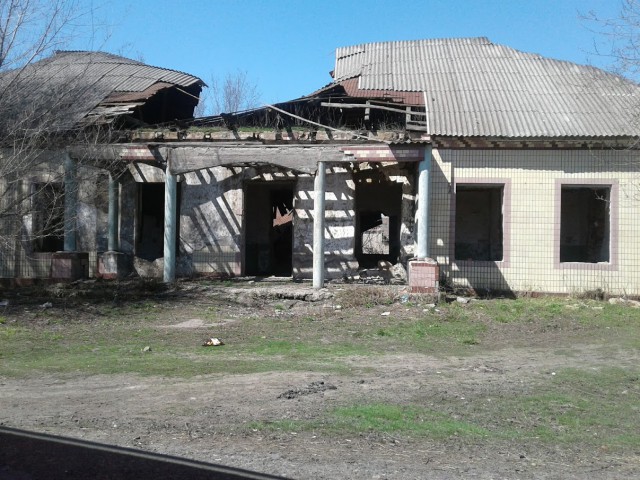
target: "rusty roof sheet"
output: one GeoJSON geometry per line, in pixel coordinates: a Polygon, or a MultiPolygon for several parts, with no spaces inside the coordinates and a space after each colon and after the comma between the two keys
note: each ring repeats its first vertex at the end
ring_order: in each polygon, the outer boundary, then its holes
{"type": "Polygon", "coordinates": [[[552,59],[494,44],[486,38],[458,38],[374,43],[337,48],[333,83],[341,84],[354,96],[392,96],[394,92],[404,92],[402,96],[427,104],[429,133],[437,135],[527,137],[566,137],[637,136],[640,132],[636,113],[640,98],[640,87],[632,81],[596,68],[552,59]]]}

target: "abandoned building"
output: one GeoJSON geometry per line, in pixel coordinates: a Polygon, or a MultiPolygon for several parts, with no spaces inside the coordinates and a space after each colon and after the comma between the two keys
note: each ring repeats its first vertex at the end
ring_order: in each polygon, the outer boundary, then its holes
{"type": "MultiPolygon", "coordinates": [[[[365,270],[400,265],[408,271],[408,282],[414,292],[429,292],[441,285],[496,291],[572,293],[598,289],[615,294],[640,295],[640,262],[638,247],[640,197],[638,141],[638,84],[601,70],[518,51],[480,37],[375,43],[338,48],[329,84],[308,96],[243,112],[232,112],[213,117],[191,119],[203,82],[195,77],[108,55],[85,65],[86,71],[101,68],[107,85],[76,120],[87,125],[112,125],[111,141],[88,145],[76,142],[61,149],[58,166],[74,173],[73,166],[100,170],[97,180],[83,184],[79,175],[76,196],[54,194],[74,184],[69,174],[64,182],[49,182],[30,198],[32,212],[20,218],[21,239],[3,250],[1,274],[7,278],[60,276],[55,256],[86,263],[86,276],[119,277],[133,271],[171,281],[177,276],[278,276],[312,280],[317,288],[327,279],[359,280],[365,270]],[[55,209],[64,234],[29,237],[47,196],[65,200],[55,209]]],[[[22,190],[44,181],[35,174],[21,181],[22,190]]],[[[66,53],[69,61],[85,53],[66,53]]]]}

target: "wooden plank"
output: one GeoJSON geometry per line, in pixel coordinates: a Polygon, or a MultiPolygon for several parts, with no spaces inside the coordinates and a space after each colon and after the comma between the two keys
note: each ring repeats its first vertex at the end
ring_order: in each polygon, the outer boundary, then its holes
{"type": "Polygon", "coordinates": [[[168,147],[172,171],[176,173],[185,173],[220,166],[239,166],[272,165],[303,173],[315,173],[318,161],[337,162],[351,162],[341,150],[345,145],[335,145],[330,147],[326,146],[258,146],[237,147],[231,146],[181,147],[168,147]]]}
{"type": "MultiPolygon", "coordinates": [[[[387,107],[373,104],[359,104],[339,103],[321,102],[321,106],[325,107],[338,108],[359,108],[366,109],[368,108],[384,110],[407,115],[407,110],[405,109],[387,107]]],[[[412,115],[422,116],[426,116],[426,112],[413,112],[412,115]]],[[[409,105],[407,108],[408,109],[412,108],[409,105]]]]}

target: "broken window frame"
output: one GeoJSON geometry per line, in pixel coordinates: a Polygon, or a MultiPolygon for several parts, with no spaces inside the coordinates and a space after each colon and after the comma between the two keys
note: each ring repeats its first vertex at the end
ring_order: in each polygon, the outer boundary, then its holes
{"type": "Polygon", "coordinates": [[[453,194],[451,195],[450,222],[450,258],[458,265],[496,265],[502,267],[508,267],[510,263],[510,236],[511,214],[511,180],[504,178],[460,178],[455,181],[453,185],[453,194]],[[502,227],[502,258],[499,260],[475,260],[467,258],[456,258],[456,222],[457,200],[457,192],[459,187],[481,188],[494,189],[500,188],[502,192],[502,203],[501,207],[502,227]]]}
{"type": "Polygon", "coordinates": [[[555,268],[566,269],[617,270],[618,264],[618,181],[613,179],[601,179],[557,179],[555,187],[554,264],[555,268]],[[598,190],[608,189],[608,207],[609,252],[608,261],[591,262],[583,261],[562,261],[562,194],[563,190],[572,188],[579,189],[581,188],[598,190]]]}

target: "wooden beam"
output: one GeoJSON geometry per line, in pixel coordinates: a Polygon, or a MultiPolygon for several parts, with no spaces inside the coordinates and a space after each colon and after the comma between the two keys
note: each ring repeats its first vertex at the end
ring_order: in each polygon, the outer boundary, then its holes
{"type": "Polygon", "coordinates": [[[344,145],[322,146],[266,146],[262,145],[242,147],[238,146],[166,147],[167,153],[171,158],[173,170],[176,174],[180,174],[218,166],[254,166],[258,164],[279,166],[286,169],[303,173],[315,173],[318,161],[337,162],[348,162],[353,161],[342,152],[344,145]]]}
{"type": "MultiPolygon", "coordinates": [[[[321,106],[325,107],[338,108],[356,108],[369,109],[367,108],[384,110],[407,115],[407,110],[405,109],[387,107],[373,104],[369,103],[365,104],[334,103],[328,102],[322,102],[321,106]]],[[[426,116],[426,112],[412,112],[412,115],[422,116],[426,116]]],[[[406,106],[407,109],[411,108],[411,106],[406,106]]]]}

